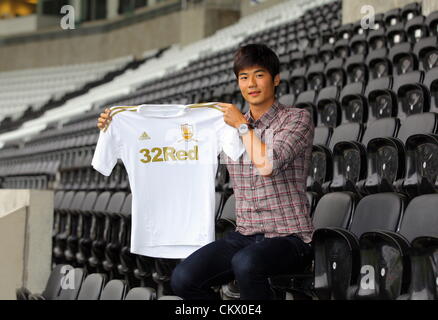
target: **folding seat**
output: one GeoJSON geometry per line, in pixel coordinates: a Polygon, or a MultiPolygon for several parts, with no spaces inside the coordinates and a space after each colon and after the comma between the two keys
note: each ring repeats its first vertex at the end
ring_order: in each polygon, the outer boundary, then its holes
{"type": "Polygon", "coordinates": [[[374,121],[378,119],[397,116],[397,98],[392,89],[392,77],[381,77],[383,78],[376,79],[369,82],[366,88],[365,95],[368,101],[369,109],[369,113],[368,122],[374,121]]]}
{"type": "Polygon", "coordinates": [[[85,192],[79,190],[74,196],[69,208],[65,210],[66,219],[64,232],[60,233],[55,236],[54,243],[53,255],[55,263],[67,263],[75,266],[74,256],[70,255],[67,258],[66,253],[67,245],[69,238],[76,235],[77,231],[79,216],[81,208],[84,202],[85,192]]]}
{"type": "Polygon", "coordinates": [[[347,58],[350,54],[349,40],[347,39],[339,39],[341,40],[337,40],[334,44],[334,56],[338,58],[347,58]]]}
{"type": "MultiPolygon", "coordinates": [[[[324,243],[321,243],[318,238],[313,237],[312,242],[312,247],[314,248],[315,258],[314,267],[310,266],[300,274],[294,274],[270,277],[271,286],[280,291],[292,292],[294,296],[298,292],[304,293],[307,296],[313,297],[315,289],[321,294],[319,298],[324,298],[321,293],[325,284],[323,283],[327,273],[322,263],[325,259],[326,254],[330,256],[338,256],[336,248],[331,252],[324,252],[324,243]]],[[[334,192],[328,193],[321,197],[316,206],[312,219],[315,230],[315,232],[320,229],[333,227],[346,228],[350,225],[356,206],[358,198],[354,193],[348,192],[334,192]]],[[[346,258],[342,254],[340,258],[346,258]]]]}
{"type": "Polygon", "coordinates": [[[372,51],[367,55],[366,62],[368,66],[370,79],[374,79],[388,76],[392,75],[392,62],[388,58],[388,51],[385,47],[380,49],[377,49],[372,51]]]}
{"type": "Polygon", "coordinates": [[[334,86],[334,85],[342,88],[347,82],[347,76],[344,69],[343,70],[344,64],[344,59],[340,58],[339,58],[331,60],[326,66],[325,69],[326,81],[328,86],[334,86]]]}
{"type": "Polygon", "coordinates": [[[93,252],[98,252],[98,255],[92,255],[97,259],[102,259],[102,251],[104,251],[104,256],[103,261],[101,261],[103,268],[108,275],[110,279],[114,279],[115,277],[119,277],[117,268],[120,258],[120,253],[122,244],[119,237],[122,222],[121,221],[120,211],[122,208],[126,196],[125,192],[116,192],[111,197],[108,206],[105,211],[105,228],[103,237],[103,241],[96,246],[93,243],[93,252]]]}
{"type": "Polygon", "coordinates": [[[309,174],[307,178],[306,185],[307,191],[315,192],[318,196],[322,196],[328,189],[328,183],[332,180],[333,172],[333,166],[332,153],[325,145],[317,144],[312,145],[312,155],[311,162],[309,170],[309,174]]]}
{"type": "Polygon", "coordinates": [[[289,93],[290,91],[289,83],[290,73],[288,70],[283,70],[285,71],[281,71],[280,76],[280,82],[278,86],[277,85],[276,93],[278,97],[282,97],[281,96],[289,93]]]}
{"type": "Polygon", "coordinates": [[[87,275],[82,284],[78,295],[77,300],[99,300],[103,290],[106,283],[106,275],[98,273],[94,273],[87,275]]]}
{"type": "Polygon", "coordinates": [[[373,30],[368,33],[367,37],[367,41],[369,45],[369,49],[371,50],[375,50],[385,48],[387,47],[388,40],[386,36],[386,32],[385,29],[381,28],[382,29],[373,30]]]}
{"type": "Polygon", "coordinates": [[[424,38],[428,36],[429,32],[427,27],[425,24],[425,17],[420,15],[413,18],[407,22],[406,21],[405,28],[406,34],[408,39],[411,43],[415,43],[417,42],[422,38],[424,38]]]}
{"type": "Polygon", "coordinates": [[[365,89],[364,83],[360,82],[356,82],[345,86],[342,90],[339,98],[341,109],[341,113],[342,123],[348,123],[353,122],[366,123],[368,119],[368,106],[367,101],[364,95],[365,89]]]}
{"type": "Polygon", "coordinates": [[[384,14],[382,13],[377,13],[379,14],[375,14],[374,19],[374,28],[371,28],[371,30],[376,30],[383,29],[383,30],[385,29],[384,14]]]}
{"type": "Polygon", "coordinates": [[[418,60],[416,56],[413,52],[412,47],[410,43],[402,43],[390,49],[389,55],[389,59],[392,61],[394,74],[398,75],[399,74],[404,74],[418,69],[418,60]]]}
{"type": "Polygon", "coordinates": [[[416,2],[414,2],[406,5],[402,8],[401,15],[402,19],[406,22],[410,21],[416,17],[421,15],[422,7],[421,9],[421,4],[416,2]]]}
{"type": "Polygon", "coordinates": [[[325,87],[325,80],[324,67],[325,67],[324,63],[313,63],[315,64],[311,64],[307,71],[306,75],[308,88],[309,90],[313,90],[318,91],[324,87],[325,87]]]}
{"type": "MultiPolygon", "coordinates": [[[[366,36],[366,33],[367,35],[369,29],[367,28],[362,28],[362,24],[360,20],[356,22],[355,22],[352,27],[353,33],[353,38],[358,35],[362,35],[366,36]]],[[[366,37],[365,38],[366,40],[366,37]]]]}
{"type": "Polygon", "coordinates": [[[438,11],[432,11],[427,17],[425,21],[425,23],[429,30],[430,34],[431,35],[438,36],[438,11]]]}
{"type": "Polygon", "coordinates": [[[404,28],[404,23],[402,22],[391,26],[386,29],[386,35],[388,42],[389,47],[392,47],[398,44],[404,43],[405,42],[409,40],[407,36],[406,32],[404,28]]]}
{"type": "Polygon", "coordinates": [[[404,143],[406,143],[407,139],[411,136],[415,134],[429,134],[437,132],[438,124],[438,114],[431,112],[424,113],[416,114],[411,115],[405,119],[401,126],[397,136],[398,140],[399,139],[404,143]]]}
{"type": "Polygon", "coordinates": [[[345,65],[346,74],[347,74],[348,83],[357,82],[362,82],[366,83],[368,80],[368,68],[365,62],[365,56],[362,54],[359,54],[348,57],[346,60],[345,65]]]}
{"type": "Polygon", "coordinates": [[[110,191],[105,191],[100,193],[97,198],[91,214],[92,223],[90,231],[91,249],[91,254],[88,258],[88,263],[89,269],[87,269],[88,273],[99,272],[104,272],[102,265],[104,258],[104,251],[106,243],[105,239],[106,219],[105,213],[110,201],[111,195],[110,191]]]}
{"type": "Polygon", "coordinates": [[[316,126],[318,122],[318,118],[317,109],[315,105],[316,95],[316,91],[312,90],[309,90],[302,92],[297,98],[295,102],[295,107],[298,108],[307,109],[311,114],[313,118],[314,123],[316,126]]]}
{"type": "Polygon", "coordinates": [[[436,227],[438,224],[436,212],[437,200],[437,195],[424,195],[413,199],[410,204],[401,225],[400,232],[403,235],[410,241],[411,245],[409,252],[410,262],[410,284],[408,292],[405,296],[399,296],[398,299],[419,300],[438,300],[438,287],[436,280],[438,277],[438,236],[436,227]]]}
{"type": "Polygon", "coordinates": [[[105,286],[100,296],[99,300],[124,300],[125,295],[127,290],[126,283],[125,281],[117,279],[113,279],[108,282],[105,286]]]}
{"type": "Polygon", "coordinates": [[[304,54],[304,58],[305,64],[309,67],[318,62],[319,62],[318,52],[318,48],[309,48],[305,50],[304,54]]]}
{"type": "Polygon", "coordinates": [[[336,30],[336,35],[337,39],[344,39],[348,40],[352,38],[353,36],[353,24],[351,23],[347,24],[345,24],[341,27],[336,30]]]}
{"type": "Polygon", "coordinates": [[[373,139],[383,137],[396,137],[400,128],[400,119],[393,117],[387,117],[385,118],[381,118],[368,123],[365,131],[361,141],[364,146],[367,146],[369,142],[373,139]]]}
{"type": "MultiPolygon", "coordinates": [[[[367,168],[367,176],[364,182],[358,187],[365,192],[369,194],[387,192],[402,192],[401,185],[403,181],[405,173],[405,154],[404,147],[400,140],[383,135],[380,137],[371,139],[365,144],[367,147],[367,159],[368,163],[367,168]]],[[[389,120],[393,118],[388,118],[375,121],[377,122],[389,120]]]]}
{"type": "Polygon", "coordinates": [[[304,67],[306,66],[304,58],[304,53],[302,52],[294,52],[291,54],[290,61],[290,65],[293,71],[295,71],[295,69],[304,67]]]}
{"type": "Polygon", "coordinates": [[[216,239],[220,239],[224,237],[229,231],[234,231],[236,227],[235,206],[235,197],[232,193],[226,200],[220,212],[218,219],[216,219],[216,223],[215,227],[216,231],[216,239]]]}
{"type": "MultiPolygon", "coordinates": [[[[55,246],[56,240],[56,236],[63,233],[65,230],[67,222],[67,212],[70,207],[74,197],[75,193],[74,191],[70,191],[65,193],[61,203],[58,208],[54,207],[54,218],[52,236],[52,242],[53,246],[52,251],[53,252],[55,246]]],[[[52,260],[54,258],[52,255],[52,260]]],[[[55,262],[57,261],[52,261],[55,262]]]]}
{"type": "Polygon", "coordinates": [[[61,289],[58,295],[55,300],[77,300],[78,295],[85,277],[85,271],[81,268],[75,268],[70,270],[62,277],[61,282],[61,289]]]}
{"type": "Polygon", "coordinates": [[[411,200],[404,213],[398,232],[394,232],[377,230],[363,234],[360,240],[361,258],[361,266],[364,271],[358,280],[358,285],[352,291],[356,299],[397,299],[407,295],[406,299],[436,299],[436,270],[437,234],[438,217],[435,212],[438,204],[438,198],[436,194],[418,196],[411,200]]]}
{"type": "Polygon", "coordinates": [[[430,99],[428,90],[422,83],[425,74],[421,71],[412,71],[412,72],[397,76],[394,79],[393,92],[397,95],[398,107],[398,117],[403,121],[408,116],[429,111],[429,103],[430,99]]]}
{"type": "Polygon", "coordinates": [[[289,106],[293,106],[295,101],[295,97],[294,94],[286,94],[279,97],[279,102],[284,105],[289,106]]]}
{"type": "Polygon", "coordinates": [[[405,147],[406,151],[406,177],[403,183],[403,190],[412,197],[417,196],[422,194],[435,193],[438,191],[438,161],[438,136],[434,134],[414,134],[407,139],[405,147]]]}
{"type": "Polygon", "coordinates": [[[332,128],[337,127],[341,122],[341,111],[339,101],[339,90],[337,86],[333,86],[323,88],[319,93],[316,102],[316,106],[318,114],[318,120],[317,122],[318,126],[326,126],[332,128]]]}
{"type": "MultiPolygon", "coordinates": [[[[78,236],[78,250],[76,253],[76,260],[79,266],[83,267],[88,271],[88,259],[91,255],[91,249],[92,241],[91,237],[92,221],[92,211],[95,205],[97,197],[97,191],[91,191],[87,193],[79,218],[78,236]]],[[[74,246],[70,246],[74,250],[74,246]]]]}
{"type": "Polygon", "coordinates": [[[364,125],[361,123],[345,123],[347,124],[342,124],[335,128],[334,128],[332,136],[330,142],[329,146],[330,150],[333,150],[335,145],[339,142],[344,141],[355,141],[360,142],[363,134],[364,129],[364,125]]]}
{"type": "Polygon", "coordinates": [[[290,89],[289,93],[291,93],[297,96],[302,92],[306,90],[307,89],[306,72],[306,67],[302,67],[293,70],[289,81],[290,89]]]}
{"type": "Polygon", "coordinates": [[[398,227],[406,205],[406,199],[403,195],[396,193],[380,193],[367,196],[360,200],[354,212],[351,223],[348,228],[331,227],[320,228],[314,231],[313,240],[315,255],[315,292],[320,299],[346,299],[350,297],[351,292],[355,290],[349,288],[357,283],[360,273],[364,271],[360,267],[363,262],[359,244],[359,240],[364,233],[374,230],[383,230],[396,231],[398,227]]]}
{"type": "Polygon", "coordinates": [[[361,143],[354,141],[341,141],[336,144],[333,149],[333,177],[329,187],[329,191],[350,191],[359,194],[359,189],[355,186],[366,177],[366,149],[361,143]]]}
{"type": "Polygon", "coordinates": [[[419,69],[426,72],[433,68],[438,66],[438,40],[436,36],[432,36],[427,38],[421,39],[415,44],[414,49],[414,53],[417,57],[419,62],[419,69]]]}
{"type": "Polygon", "coordinates": [[[362,54],[366,56],[368,52],[368,44],[367,39],[365,34],[357,34],[352,37],[349,44],[350,45],[352,54],[356,55],[357,54],[362,54]]]}
{"type": "Polygon", "coordinates": [[[438,68],[433,68],[426,73],[425,78],[423,82],[423,85],[428,89],[430,96],[430,111],[433,112],[438,112],[438,68]]]}
{"type": "Polygon", "coordinates": [[[44,291],[40,294],[32,294],[27,288],[23,287],[16,290],[16,296],[17,300],[55,300],[59,294],[61,289],[61,280],[65,273],[74,268],[68,265],[62,264],[58,264],[52,269],[46,284],[44,291]]]}
{"type": "Polygon", "coordinates": [[[313,145],[320,145],[328,147],[330,142],[331,137],[333,133],[333,128],[331,128],[324,126],[316,126],[314,132],[314,136],[313,145]]]}
{"type": "Polygon", "coordinates": [[[303,51],[309,47],[309,44],[310,42],[307,36],[307,30],[299,30],[297,34],[298,42],[298,50],[303,51]]]}
{"type": "Polygon", "coordinates": [[[386,26],[392,26],[397,24],[403,21],[402,19],[401,12],[401,8],[395,8],[384,13],[384,21],[386,26]]]}
{"type": "Polygon", "coordinates": [[[327,43],[326,43],[319,48],[319,59],[321,62],[328,63],[334,58],[334,49],[333,44],[327,43]]]}
{"type": "Polygon", "coordinates": [[[216,191],[220,191],[223,192],[229,189],[229,174],[225,164],[222,162],[221,155],[219,155],[218,158],[219,165],[218,166],[215,179],[215,187],[216,191]]]}
{"type": "Polygon", "coordinates": [[[155,289],[148,287],[135,287],[131,289],[130,289],[126,295],[124,300],[155,300],[156,298],[156,293],[155,289]]]}

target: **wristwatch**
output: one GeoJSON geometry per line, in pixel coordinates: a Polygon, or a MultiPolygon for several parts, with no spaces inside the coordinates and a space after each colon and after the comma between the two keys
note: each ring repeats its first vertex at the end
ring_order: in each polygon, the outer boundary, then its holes
{"type": "Polygon", "coordinates": [[[240,136],[242,136],[249,132],[249,129],[253,129],[253,128],[250,124],[245,123],[241,124],[238,128],[239,137],[240,136]]]}

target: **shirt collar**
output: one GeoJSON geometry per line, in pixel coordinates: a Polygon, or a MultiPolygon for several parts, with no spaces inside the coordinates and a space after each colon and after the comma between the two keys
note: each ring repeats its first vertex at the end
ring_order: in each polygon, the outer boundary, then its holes
{"type": "Polygon", "coordinates": [[[255,127],[260,128],[264,128],[269,126],[269,125],[275,117],[275,116],[280,108],[280,104],[279,104],[278,100],[275,100],[271,108],[261,116],[258,120],[254,120],[251,114],[250,110],[248,110],[244,116],[249,123],[255,127]]]}

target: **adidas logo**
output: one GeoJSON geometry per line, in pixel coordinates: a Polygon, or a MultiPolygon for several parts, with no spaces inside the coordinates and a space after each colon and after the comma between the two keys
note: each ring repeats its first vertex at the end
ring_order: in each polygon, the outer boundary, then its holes
{"type": "Polygon", "coordinates": [[[149,135],[145,132],[143,132],[141,136],[140,135],[139,140],[144,140],[151,139],[149,135]]]}

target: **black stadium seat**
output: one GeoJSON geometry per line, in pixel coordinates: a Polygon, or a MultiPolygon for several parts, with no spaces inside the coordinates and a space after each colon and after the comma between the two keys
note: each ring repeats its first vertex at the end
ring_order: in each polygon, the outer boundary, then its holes
{"type": "Polygon", "coordinates": [[[87,275],[82,284],[78,295],[77,300],[99,300],[103,290],[106,283],[106,278],[105,274],[95,273],[87,275]]]}

